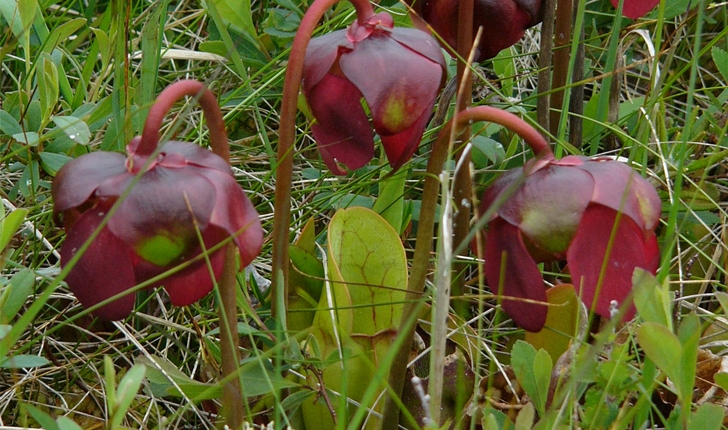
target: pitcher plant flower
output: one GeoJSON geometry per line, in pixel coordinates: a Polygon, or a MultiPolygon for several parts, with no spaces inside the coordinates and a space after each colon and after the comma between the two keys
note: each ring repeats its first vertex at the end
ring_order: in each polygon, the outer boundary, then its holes
{"type": "MultiPolygon", "coordinates": [[[[524,35],[527,29],[540,23],[543,17],[542,0],[475,0],[473,6],[473,14],[472,18],[473,34],[482,26],[483,31],[476,52],[475,61],[480,62],[494,57],[501,51],[517,43],[524,35]]],[[[458,12],[459,0],[410,0],[414,11],[413,22],[418,28],[425,30],[431,28],[453,52],[457,45],[458,25],[459,25],[458,12]]]]}
{"type": "MultiPolygon", "coordinates": [[[[85,307],[93,306],[184,263],[186,266],[150,286],[164,285],[173,305],[186,306],[203,297],[212,290],[215,279],[219,279],[225,259],[224,246],[209,255],[210,266],[200,254],[231,237],[239,250],[242,266],[249,265],[261,249],[263,233],[258,215],[250,201],[235,180],[228,162],[221,156],[188,142],[168,141],[157,150],[161,122],[173,103],[183,95],[197,94],[200,90],[192,92],[190,88],[202,88],[201,97],[212,139],[220,141],[228,148],[221,115],[212,121],[207,108],[212,104],[219,114],[214,96],[197,81],[180,81],[164,89],[150,110],[142,136],[134,138],[126,147],[127,155],[109,152],[93,152],[72,160],[59,170],[52,186],[55,213],[62,215],[67,236],[61,251],[61,265],[65,266],[97,229],[97,235],[69,272],[66,280],[71,290],[85,307]],[[107,223],[98,230],[107,217],[107,223]]],[[[95,315],[104,320],[117,320],[128,316],[133,309],[135,294],[127,294],[96,310],[95,315]]]]}
{"type": "MultiPolygon", "coordinates": [[[[486,190],[481,203],[481,213],[485,213],[493,204],[495,210],[488,222],[484,252],[486,277],[492,289],[502,295],[503,308],[519,326],[530,331],[539,331],[545,323],[547,308],[537,302],[546,302],[545,288],[537,263],[565,259],[574,285],[584,303],[602,316],[609,317],[612,300],[622,305],[631,291],[633,270],[638,267],[656,273],[660,257],[655,232],[661,212],[661,201],[653,186],[627,165],[609,158],[591,158],[580,156],[567,156],[558,160],[547,156],[529,161],[523,168],[510,170],[498,179],[486,190]]],[[[634,316],[634,307],[629,305],[626,317],[634,316]]]]}
{"type": "Polygon", "coordinates": [[[363,166],[374,157],[374,139],[371,126],[361,100],[365,101],[372,118],[373,128],[379,136],[391,167],[396,170],[408,160],[416,150],[431,114],[438,93],[444,82],[445,66],[444,57],[435,39],[426,33],[416,29],[394,27],[392,18],[386,11],[355,22],[348,28],[311,39],[306,51],[303,68],[303,92],[316,120],[311,128],[323,160],[332,172],[339,175],[347,173],[338,163],[352,170],[363,166]]]}

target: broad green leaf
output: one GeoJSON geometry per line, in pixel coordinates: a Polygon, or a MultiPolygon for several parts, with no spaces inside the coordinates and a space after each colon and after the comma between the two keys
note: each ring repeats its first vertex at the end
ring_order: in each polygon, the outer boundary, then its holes
{"type": "Polygon", "coordinates": [[[725,391],[728,391],[728,373],[724,372],[719,372],[715,374],[714,375],[714,380],[716,384],[717,385],[722,389],[725,391]]]}
{"type": "Polygon", "coordinates": [[[8,245],[13,236],[14,236],[23,222],[29,210],[23,208],[19,208],[14,210],[0,220],[0,252],[2,252],[8,245]]]}
{"type": "Polygon", "coordinates": [[[496,164],[501,162],[505,157],[505,151],[501,143],[488,137],[478,135],[472,138],[472,143],[474,150],[472,155],[474,163],[479,167],[485,167],[489,164],[496,164]]]}
{"type": "Polygon", "coordinates": [[[526,403],[518,414],[516,418],[515,426],[515,430],[531,430],[533,426],[535,415],[535,411],[534,407],[532,403],[526,403]]]}
{"type": "Polygon", "coordinates": [[[525,391],[531,398],[540,416],[544,414],[547,400],[551,374],[553,363],[548,353],[542,349],[537,352],[534,347],[524,341],[518,340],[514,345],[511,352],[511,363],[517,379],[525,391]]]}
{"type": "Polygon", "coordinates": [[[41,165],[44,171],[50,175],[55,176],[58,171],[64,165],[68,162],[72,160],[72,158],[65,155],[46,151],[40,153],[41,165]]]}
{"type": "Polygon", "coordinates": [[[389,169],[384,169],[378,182],[379,194],[373,205],[372,210],[382,216],[396,231],[399,235],[404,229],[403,221],[404,219],[404,198],[405,180],[407,179],[406,170],[397,171],[393,176],[389,177],[389,169]]]}
{"type": "Polygon", "coordinates": [[[65,41],[85,25],[87,21],[83,18],[75,18],[60,25],[54,28],[47,39],[46,39],[43,52],[49,53],[58,46],[59,43],[65,41]]]}
{"type": "Polygon", "coordinates": [[[647,321],[643,323],[637,330],[637,340],[647,357],[655,363],[659,369],[667,375],[672,380],[677,382],[680,378],[680,373],[682,353],[682,347],[677,337],[665,326],[661,324],[647,321]]]}
{"type": "Polygon", "coordinates": [[[142,383],[146,369],[145,365],[135,364],[127,372],[119,382],[116,395],[116,402],[112,414],[112,418],[110,424],[110,428],[117,428],[125,417],[132,402],[136,396],[142,383]]]}
{"type": "Polygon", "coordinates": [[[110,60],[111,54],[111,43],[109,37],[107,33],[97,28],[90,28],[94,34],[96,43],[98,43],[100,57],[101,57],[102,66],[102,70],[106,70],[108,66],[110,60]]]}
{"type": "Polygon", "coordinates": [[[699,319],[695,314],[691,313],[683,318],[678,331],[678,338],[681,344],[682,352],[680,368],[680,380],[674,382],[680,392],[678,394],[683,402],[688,405],[693,393],[696,370],[698,349],[701,332],[701,327],[699,319]]]}
{"type": "Polygon", "coordinates": [[[82,428],[72,420],[70,418],[63,416],[61,416],[56,420],[58,427],[59,430],[82,430],[82,428]]]}
{"type": "Polygon", "coordinates": [[[236,33],[246,35],[252,41],[259,45],[257,32],[253,23],[251,5],[250,0],[204,0],[203,7],[208,8],[208,2],[212,2],[216,8],[223,20],[223,24],[227,27],[233,29],[236,33]]]}
{"type": "Polygon", "coordinates": [[[40,135],[36,132],[21,132],[12,136],[17,142],[23,143],[29,146],[33,147],[37,146],[40,140],[40,135]]]}
{"type": "Polygon", "coordinates": [[[633,288],[633,300],[638,313],[643,320],[663,325],[672,333],[672,305],[673,294],[670,292],[667,280],[661,285],[654,276],[648,272],[640,268],[636,268],[633,274],[632,280],[633,288]]]}
{"type": "Polygon", "coordinates": [[[0,359],[0,368],[11,369],[42,367],[50,363],[46,358],[34,355],[19,354],[14,356],[7,357],[0,359]]]}
{"type": "Polygon", "coordinates": [[[569,284],[561,284],[547,290],[547,302],[553,306],[548,307],[547,319],[543,329],[538,332],[525,332],[525,341],[532,345],[536,350],[543,349],[548,352],[553,362],[557,361],[562,354],[568,349],[571,342],[577,334],[579,316],[579,311],[581,307],[581,302],[576,293],[573,286],[569,284]]]}
{"type": "Polygon", "coordinates": [[[43,411],[33,406],[25,404],[24,407],[33,418],[35,420],[41,425],[44,430],[59,430],[58,424],[53,419],[50,415],[43,411]]]}
{"type": "Polygon", "coordinates": [[[32,270],[25,268],[13,275],[9,283],[5,286],[0,294],[0,323],[9,323],[16,315],[33,292],[33,288],[35,281],[35,277],[32,270]]]}
{"type": "Polygon", "coordinates": [[[720,405],[711,403],[704,403],[697,408],[690,416],[689,426],[687,426],[687,430],[721,430],[724,416],[724,410],[720,405]]]}
{"type": "Polygon", "coordinates": [[[711,51],[711,55],[714,62],[720,73],[725,81],[728,81],[728,52],[721,48],[716,46],[714,46],[711,51]]]}
{"type": "Polygon", "coordinates": [[[54,116],[53,121],[69,138],[79,144],[86,145],[89,143],[91,137],[91,133],[86,123],[81,119],[71,116],[54,116]]]}
{"type": "Polygon", "coordinates": [[[9,113],[3,110],[0,110],[0,132],[5,135],[10,136],[17,134],[21,134],[23,131],[20,125],[14,117],[9,113]]]}
{"type": "Polygon", "coordinates": [[[58,70],[52,58],[47,53],[43,53],[40,57],[37,72],[37,77],[39,97],[41,112],[41,121],[44,125],[51,117],[59,98],[59,81],[58,70]]]}

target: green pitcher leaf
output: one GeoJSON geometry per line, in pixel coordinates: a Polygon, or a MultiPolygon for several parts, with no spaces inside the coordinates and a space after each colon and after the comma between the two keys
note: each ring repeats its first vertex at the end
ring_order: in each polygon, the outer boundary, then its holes
{"type": "Polygon", "coordinates": [[[581,302],[572,285],[568,284],[561,284],[547,290],[547,303],[554,305],[548,308],[547,318],[543,329],[538,332],[525,332],[525,341],[532,345],[535,349],[543,349],[548,352],[553,362],[557,361],[562,354],[568,349],[571,342],[577,334],[578,327],[577,322],[580,318],[579,313],[581,302]]]}
{"type": "Polygon", "coordinates": [[[353,319],[352,332],[371,336],[386,330],[396,329],[400,322],[407,281],[407,265],[405,253],[397,232],[380,216],[373,211],[362,207],[355,207],[337,211],[331,221],[328,232],[330,277],[335,281],[343,283],[348,287],[352,305],[353,319]]]}

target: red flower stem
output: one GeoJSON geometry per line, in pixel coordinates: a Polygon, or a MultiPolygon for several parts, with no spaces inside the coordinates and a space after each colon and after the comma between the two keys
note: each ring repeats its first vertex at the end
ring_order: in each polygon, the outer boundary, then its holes
{"type": "MultiPolygon", "coordinates": [[[[419,314],[423,305],[422,296],[428,269],[435,222],[435,212],[439,195],[440,184],[439,180],[448,152],[452,127],[455,123],[456,131],[476,121],[486,121],[502,125],[520,136],[533,151],[537,158],[553,158],[553,153],[549,144],[539,132],[519,117],[509,112],[489,106],[469,107],[457,113],[453,119],[443,126],[434,145],[428,162],[427,173],[424,184],[418,231],[405,303],[401,319],[403,326],[415,314],[419,314]]],[[[388,381],[391,390],[399,396],[402,391],[411,348],[403,347],[398,352],[392,363],[388,381]]],[[[383,411],[382,430],[397,430],[399,421],[399,410],[397,405],[389,395],[385,400],[383,411]]],[[[412,344],[415,326],[405,332],[401,329],[405,338],[402,344],[408,346],[412,344]]]]}
{"type": "MultiPolygon", "coordinates": [[[[276,165],[276,179],[274,209],[275,214],[272,235],[271,312],[275,319],[286,309],[279,309],[278,298],[282,294],[281,303],[287,308],[288,288],[288,279],[291,194],[292,188],[293,157],[298,95],[303,73],[303,65],[307,46],[316,27],[326,11],[341,0],[315,0],[303,17],[293,41],[287,66],[283,90],[276,165]]],[[[361,24],[375,13],[368,0],[350,0],[356,11],[358,20],[361,24]]]]}
{"type": "MultiPolygon", "coordinates": [[[[237,373],[239,360],[238,347],[236,281],[237,264],[234,245],[230,244],[224,248],[225,258],[223,269],[218,284],[221,301],[218,309],[221,329],[220,334],[222,365],[222,378],[231,381],[224,385],[222,403],[227,425],[234,430],[243,424],[242,392],[239,378],[229,376],[237,373]]],[[[204,84],[195,80],[181,80],[165,88],[160,94],[149,112],[137,151],[138,155],[149,156],[156,150],[159,140],[159,131],[166,115],[174,103],[185,96],[195,97],[202,108],[210,135],[210,145],[214,153],[221,157],[229,164],[229,149],[224,121],[216,97],[204,84]]]]}

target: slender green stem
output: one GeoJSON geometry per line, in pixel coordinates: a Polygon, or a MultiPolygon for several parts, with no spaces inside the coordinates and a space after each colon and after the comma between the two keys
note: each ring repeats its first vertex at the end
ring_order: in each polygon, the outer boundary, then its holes
{"type": "MultiPolygon", "coordinates": [[[[326,11],[340,0],[315,0],[303,17],[292,44],[289,60],[287,65],[281,104],[281,116],[279,130],[279,141],[276,164],[276,178],[274,211],[275,215],[272,236],[272,314],[275,319],[279,313],[286,311],[278,309],[277,295],[283,295],[282,303],[286,304],[288,295],[288,259],[290,219],[290,204],[292,184],[293,160],[293,147],[295,139],[295,125],[299,89],[303,74],[303,65],[307,46],[316,27],[326,11]]],[[[374,14],[371,4],[366,0],[350,0],[356,10],[359,22],[363,22],[374,14]]]]}

